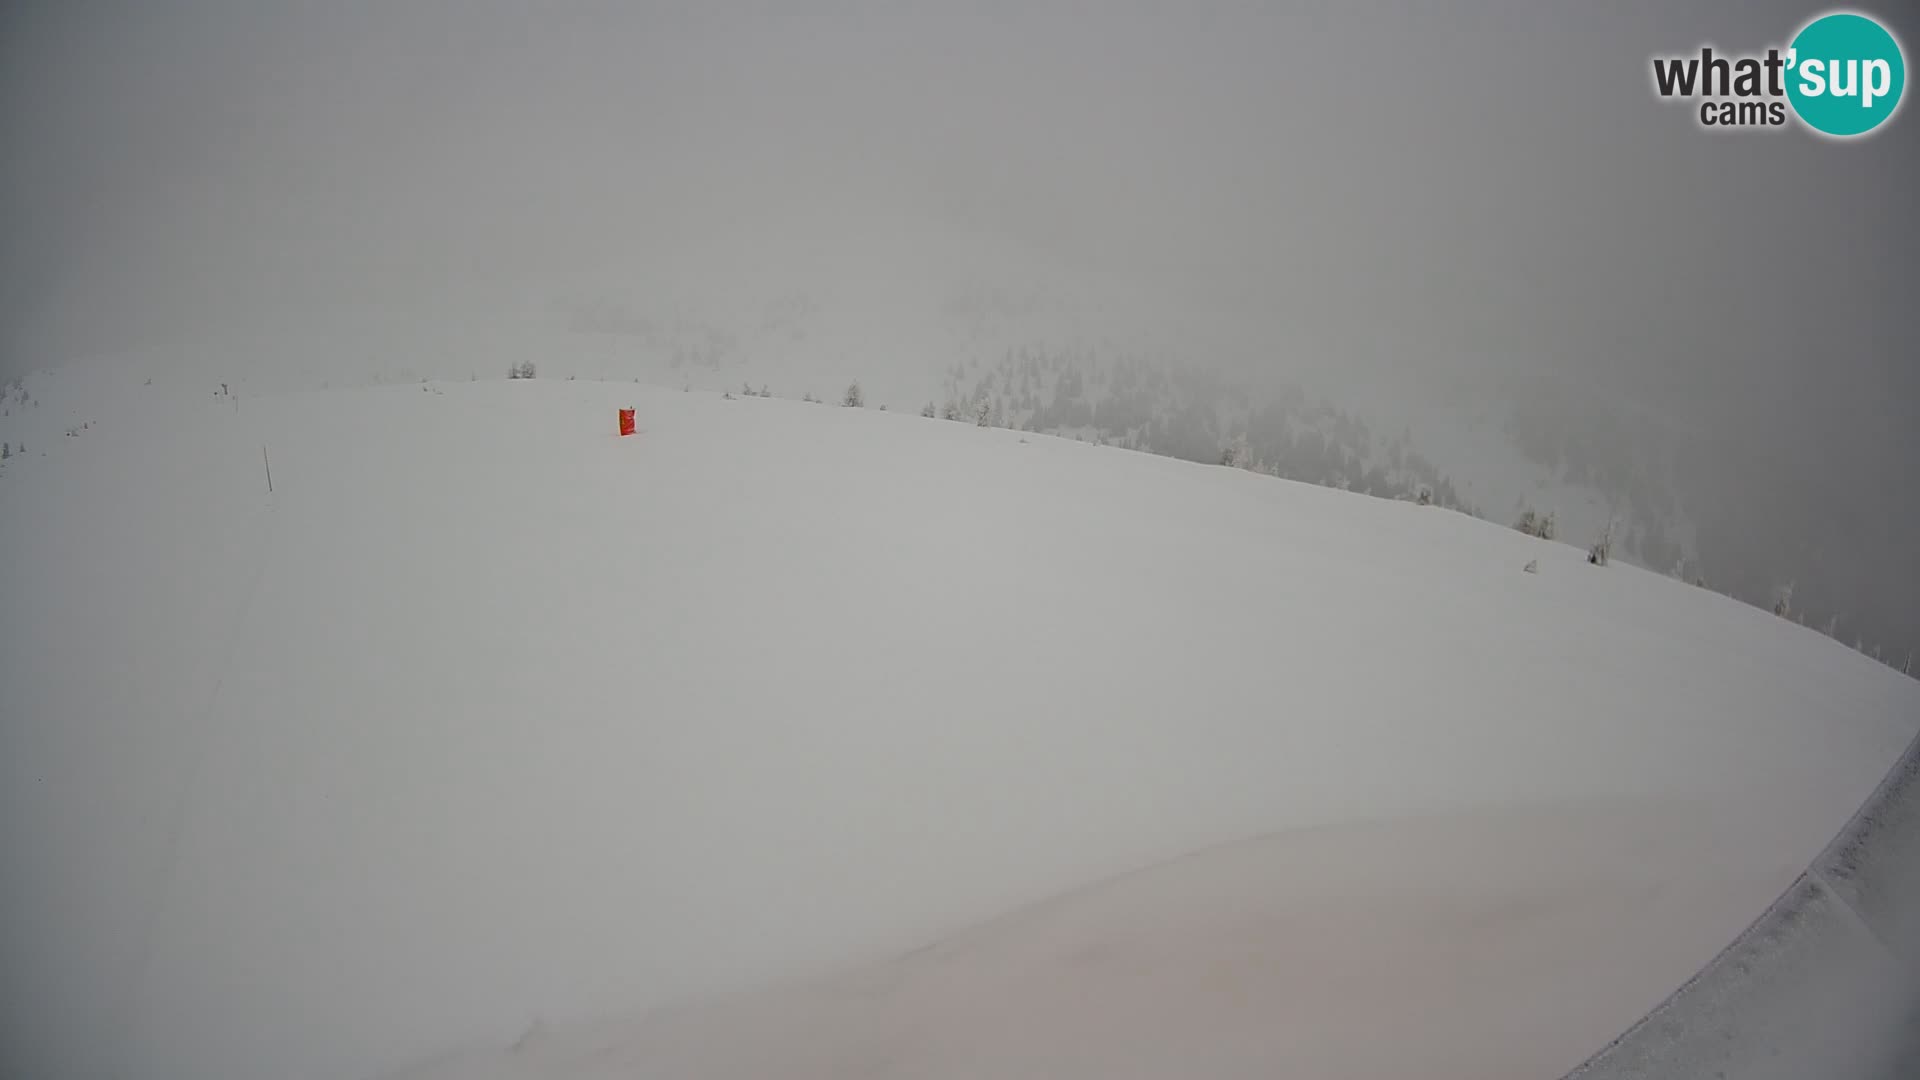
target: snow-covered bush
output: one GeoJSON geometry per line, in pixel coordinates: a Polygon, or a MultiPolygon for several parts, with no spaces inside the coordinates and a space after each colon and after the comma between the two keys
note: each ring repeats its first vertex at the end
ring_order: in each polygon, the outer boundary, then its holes
{"type": "Polygon", "coordinates": [[[1514,527],[1525,534],[1547,540],[1552,540],[1555,536],[1555,524],[1554,515],[1551,511],[1544,515],[1537,514],[1532,508],[1524,508],[1514,527]]]}
{"type": "Polygon", "coordinates": [[[1589,550],[1589,562],[1594,565],[1605,567],[1610,562],[1611,548],[1615,525],[1614,521],[1610,519],[1601,537],[1589,550]]]}
{"type": "Polygon", "coordinates": [[[935,406],[931,400],[922,409],[920,415],[925,418],[934,418],[936,414],[935,406]]]}

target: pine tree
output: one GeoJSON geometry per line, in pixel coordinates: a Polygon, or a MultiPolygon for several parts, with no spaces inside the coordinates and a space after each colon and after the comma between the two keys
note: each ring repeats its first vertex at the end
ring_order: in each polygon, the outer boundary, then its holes
{"type": "Polygon", "coordinates": [[[1225,466],[1237,468],[1248,468],[1251,464],[1251,451],[1244,433],[1231,441],[1221,452],[1220,463],[1225,466]]]}
{"type": "Polygon", "coordinates": [[[857,408],[864,407],[864,397],[859,383],[855,381],[849,385],[844,395],[842,404],[844,407],[857,408]]]}

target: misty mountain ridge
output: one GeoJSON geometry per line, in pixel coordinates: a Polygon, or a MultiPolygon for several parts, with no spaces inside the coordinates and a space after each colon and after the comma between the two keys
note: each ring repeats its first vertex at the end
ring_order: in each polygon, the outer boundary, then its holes
{"type": "MultiPolygon", "coordinates": [[[[907,320],[919,345],[907,350],[936,372],[937,389],[917,399],[973,418],[984,404],[991,423],[1205,462],[1227,460],[1272,475],[1393,498],[1415,499],[1424,488],[1436,503],[1510,525],[1529,509],[1556,517],[1558,539],[1586,547],[1612,528],[1617,557],[1770,609],[1784,598],[1793,617],[1903,667],[1914,633],[1881,605],[1858,565],[1816,555],[1841,549],[1846,537],[1820,536],[1835,520],[1787,521],[1721,496],[1731,482],[1704,439],[1658,409],[1572,376],[1527,371],[1525,366],[1443,375],[1413,367],[1354,369],[1304,357],[1275,358],[1257,378],[1230,373],[1249,345],[1223,336],[1209,340],[1205,318],[1177,319],[1139,297],[1104,300],[1089,290],[995,287],[975,283],[928,296],[925,317],[907,320]]],[[[874,400],[911,407],[915,390],[890,351],[862,349],[861,334],[806,292],[792,292],[733,324],[700,318],[689,305],[651,318],[604,297],[575,309],[575,329],[638,345],[659,376],[699,388],[803,383],[816,398],[837,397],[842,381],[859,377],[874,400]]]]}
{"type": "MultiPolygon", "coordinates": [[[[643,381],[672,387],[836,400],[857,380],[871,406],[949,411],[998,426],[1065,436],[1193,461],[1231,464],[1289,479],[1398,499],[1419,499],[1510,525],[1528,510],[1555,517],[1557,539],[1586,547],[1612,526],[1616,557],[1771,608],[1790,590],[1790,614],[1900,668],[1915,638],[1897,612],[1887,612],[1857,560],[1838,561],[1840,518],[1796,519],[1718,497],[1729,471],[1706,444],[1646,405],[1566,376],[1497,370],[1440,375],[1405,366],[1342,365],[1308,355],[1276,357],[1243,375],[1260,336],[1113,281],[1090,282],[1037,272],[1004,284],[979,274],[794,288],[769,271],[761,289],[727,289],[702,278],[615,288],[593,275],[497,307],[487,329],[434,323],[431,310],[366,319],[334,336],[340,350],[330,354],[300,336],[211,338],[202,348],[155,348],[97,360],[100,366],[231,385],[237,393],[444,378],[497,378],[531,358],[540,377],[643,381]]],[[[25,384],[16,384],[3,408],[11,413],[25,384]]]]}

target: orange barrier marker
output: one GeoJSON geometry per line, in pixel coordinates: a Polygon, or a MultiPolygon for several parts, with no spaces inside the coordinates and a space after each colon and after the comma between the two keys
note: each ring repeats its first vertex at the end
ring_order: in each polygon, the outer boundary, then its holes
{"type": "Polygon", "coordinates": [[[631,408],[619,409],[619,436],[627,436],[635,434],[635,409],[631,408]]]}

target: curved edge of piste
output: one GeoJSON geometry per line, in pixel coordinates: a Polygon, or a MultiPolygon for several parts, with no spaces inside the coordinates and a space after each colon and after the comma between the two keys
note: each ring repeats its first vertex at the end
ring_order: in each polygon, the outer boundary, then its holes
{"type": "Polygon", "coordinates": [[[1693,977],[1562,1080],[1648,1080],[1680,1077],[1729,1080],[1820,1077],[1842,1080],[1920,1077],[1920,735],[1916,735],[1886,777],[1839,833],[1762,915],[1693,977]]]}

